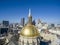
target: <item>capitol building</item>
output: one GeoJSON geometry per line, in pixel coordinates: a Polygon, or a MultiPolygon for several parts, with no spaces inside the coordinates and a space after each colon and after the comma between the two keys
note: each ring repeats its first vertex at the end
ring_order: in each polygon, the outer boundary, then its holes
{"type": "MultiPolygon", "coordinates": [[[[59,30],[57,29],[56,30],[54,26],[54,28],[50,28],[49,30],[48,25],[47,23],[42,23],[42,22],[38,20],[36,25],[35,26],[32,22],[34,21],[32,21],[32,17],[31,10],[29,8],[28,18],[27,22],[23,25],[25,26],[19,26],[18,24],[19,29],[15,29],[15,27],[14,25],[12,29],[11,27],[12,31],[13,32],[9,32],[8,31],[7,36],[3,35],[0,35],[0,42],[3,42],[1,43],[0,44],[1,45],[60,45],[60,33],[57,33],[60,32],[60,31],[59,32],[60,29],[59,30]],[[21,29],[20,30],[20,28],[21,28],[21,29]]],[[[16,28],[17,28],[17,27],[16,26],[16,28]]]]}
{"type": "Polygon", "coordinates": [[[32,21],[31,10],[29,9],[28,19],[27,23],[22,29],[20,33],[19,42],[18,40],[19,44],[20,45],[40,45],[40,35],[38,31],[34,25],[33,26],[32,21]]]}

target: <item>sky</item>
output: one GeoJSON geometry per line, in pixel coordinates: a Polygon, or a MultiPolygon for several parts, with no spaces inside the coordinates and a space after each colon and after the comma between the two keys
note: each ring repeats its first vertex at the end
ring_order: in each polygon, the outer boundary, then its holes
{"type": "Polygon", "coordinates": [[[60,1],[58,0],[0,0],[0,22],[4,20],[7,20],[11,22],[20,22],[20,20],[23,16],[27,22],[27,20],[29,8],[31,9],[31,13],[32,13],[33,20],[35,20],[39,18],[41,18],[39,19],[43,22],[51,23],[55,23],[58,24],[59,23],[60,25],[60,1]]]}

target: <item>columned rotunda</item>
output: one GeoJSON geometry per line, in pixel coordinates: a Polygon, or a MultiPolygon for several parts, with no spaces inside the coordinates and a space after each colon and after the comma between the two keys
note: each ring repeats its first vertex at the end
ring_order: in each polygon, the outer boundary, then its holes
{"type": "Polygon", "coordinates": [[[31,10],[29,9],[28,19],[27,23],[22,29],[20,33],[19,41],[19,45],[40,45],[40,35],[38,31],[35,27],[36,26],[32,25],[32,21],[31,10]]]}

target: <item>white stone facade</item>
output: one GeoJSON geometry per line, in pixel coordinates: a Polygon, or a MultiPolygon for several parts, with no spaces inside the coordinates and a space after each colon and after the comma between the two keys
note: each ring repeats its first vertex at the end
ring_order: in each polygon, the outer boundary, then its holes
{"type": "Polygon", "coordinates": [[[40,45],[40,37],[35,36],[37,37],[26,37],[20,36],[19,41],[19,45],[40,45]]]}

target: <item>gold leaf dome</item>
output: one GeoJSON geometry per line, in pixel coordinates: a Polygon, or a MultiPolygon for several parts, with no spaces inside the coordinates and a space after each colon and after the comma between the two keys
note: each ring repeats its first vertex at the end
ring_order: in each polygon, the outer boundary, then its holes
{"type": "Polygon", "coordinates": [[[38,30],[33,26],[35,25],[33,25],[29,23],[30,24],[28,24],[22,28],[22,31],[21,29],[20,35],[28,37],[38,36],[39,35],[38,30]]]}

